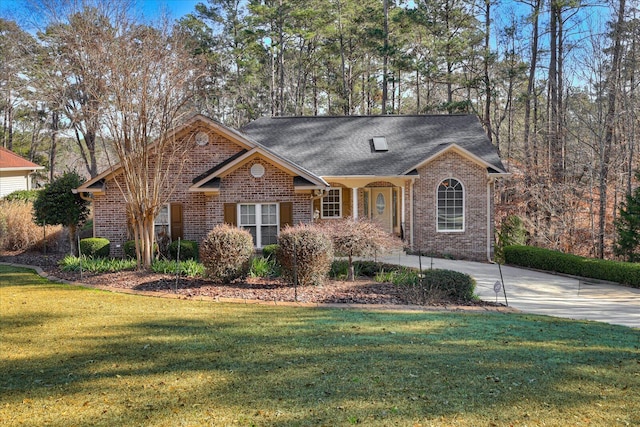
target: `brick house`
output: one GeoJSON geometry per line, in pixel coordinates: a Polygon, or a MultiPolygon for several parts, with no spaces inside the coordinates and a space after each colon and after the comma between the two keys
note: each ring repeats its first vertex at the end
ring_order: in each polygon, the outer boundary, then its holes
{"type": "MultiPolygon", "coordinates": [[[[411,116],[272,117],[259,119],[236,131],[201,115],[196,115],[175,131],[175,136],[190,145],[190,154],[182,173],[176,176],[179,183],[156,219],[156,230],[177,238],[200,241],[216,224],[227,223],[243,227],[251,231],[257,248],[276,242],[279,231],[284,225],[349,217],[359,218],[366,217],[378,221],[385,229],[402,237],[409,248],[432,254],[479,260],[491,259],[493,249],[493,195],[495,178],[507,175],[495,149],[475,116],[463,115],[411,116]]],[[[104,172],[77,189],[81,193],[92,193],[94,208],[94,235],[110,239],[116,256],[121,254],[119,247],[129,238],[124,203],[115,180],[119,179],[117,166],[104,172]]]]}

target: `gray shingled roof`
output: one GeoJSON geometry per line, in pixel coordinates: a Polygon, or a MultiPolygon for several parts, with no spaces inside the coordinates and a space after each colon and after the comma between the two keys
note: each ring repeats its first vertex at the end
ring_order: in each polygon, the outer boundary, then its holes
{"type": "Polygon", "coordinates": [[[248,124],[242,130],[247,136],[275,152],[319,176],[371,175],[386,176],[400,175],[450,145],[456,144],[492,165],[498,173],[505,170],[495,149],[487,138],[481,125],[476,116],[466,115],[414,115],[410,116],[330,116],[265,117],[248,124]],[[373,148],[373,137],[386,137],[389,151],[375,152],[373,148]]]}

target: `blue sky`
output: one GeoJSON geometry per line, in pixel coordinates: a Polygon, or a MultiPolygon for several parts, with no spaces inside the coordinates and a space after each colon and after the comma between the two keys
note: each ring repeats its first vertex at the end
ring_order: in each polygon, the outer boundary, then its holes
{"type": "Polygon", "coordinates": [[[164,9],[166,9],[172,19],[177,19],[187,14],[195,11],[195,5],[198,3],[203,3],[207,4],[207,0],[138,0],[141,4],[140,11],[144,13],[145,17],[155,17],[164,9]]]}
{"type": "MultiPolygon", "coordinates": [[[[206,4],[208,0],[135,0],[137,4],[137,10],[142,14],[145,19],[153,20],[165,9],[168,13],[170,18],[177,19],[189,13],[194,12],[196,4],[201,2],[206,4]]],[[[30,16],[26,11],[26,7],[30,0],[0,0],[0,17],[17,21],[22,27],[28,21],[37,17],[30,16]]]]}

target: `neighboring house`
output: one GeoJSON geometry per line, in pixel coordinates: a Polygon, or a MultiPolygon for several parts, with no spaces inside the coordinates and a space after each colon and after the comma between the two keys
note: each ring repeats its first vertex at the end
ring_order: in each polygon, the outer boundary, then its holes
{"type": "MultiPolygon", "coordinates": [[[[156,230],[168,233],[171,237],[201,241],[216,224],[227,223],[247,228],[252,233],[257,248],[276,242],[278,233],[285,225],[350,217],[375,219],[387,230],[402,237],[409,248],[427,253],[479,260],[490,260],[493,250],[493,195],[495,178],[507,175],[495,149],[475,116],[461,115],[414,116],[274,117],[258,119],[238,132],[198,114],[175,131],[175,136],[190,145],[191,152],[182,173],[177,177],[179,184],[156,220],[156,230]]],[[[116,166],[87,182],[77,191],[93,194],[94,212],[94,235],[108,238],[116,248],[129,238],[124,204],[117,185],[112,185],[113,179],[120,179],[116,166]]]]}
{"type": "Polygon", "coordinates": [[[35,171],[44,169],[44,167],[31,162],[21,157],[4,147],[0,147],[0,198],[18,190],[28,190],[32,189],[32,175],[35,171]]]}

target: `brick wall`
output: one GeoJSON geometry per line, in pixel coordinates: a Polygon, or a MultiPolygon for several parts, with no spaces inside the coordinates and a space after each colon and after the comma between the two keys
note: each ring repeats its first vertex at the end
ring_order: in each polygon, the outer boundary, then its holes
{"type": "MultiPolygon", "coordinates": [[[[241,147],[225,138],[206,129],[194,127],[194,131],[185,137],[184,142],[190,146],[187,158],[180,174],[176,165],[172,169],[176,179],[175,188],[167,203],[181,203],[183,207],[183,238],[200,242],[214,226],[223,222],[223,203],[253,202],[257,203],[293,201],[293,215],[294,223],[309,222],[312,216],[310,194],[296,194],[293,185],[293,177],[265,159],[255,158],[221,178],[220,195],[209,195],[187,191],[196,177],[240,151],[241,147]],[[209,135],[209,143],[203,147],[194,143],[193,135],[199,131],[207,131],[209,135]],[[250,173],[250,167],[256,163],[261,163],[265,168],[265,175],[260,178],[254,178],[250,173]]],[[[123,196],[115,181],[112,179],[107,181],[105,194],[94,198],[94,213],[95,235],[111,240],[111,254],[116,257],[123,255],[122,246],[125,241],[132,238],[128,230],[123,196]]],[[[121,183],[122,177],[116,177],[121,183]]],[[[168,183],[167,189],[173,185],[168,183]]]]}
{"type": "MultiPolygon", "coordinates": [[[[456,257],[480,261],[486,261],[488,257],[487,250],[487,187],[488,179],[486,169],[454,152],[448,152],[439,158],[422,167],[418,171],[420,177],[414,182],[414,248],[428,254],[439,255],[452,255],[456,257]],[[464,188],[464,231],[453,231],[447,232],[437,231],[437,189],[440,183],[447,178],[453,178],[461,182],[464,188]]],[[[490,204],[493,197],[491,193],[490,204]]]]}

